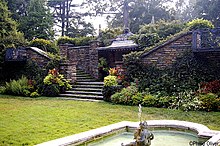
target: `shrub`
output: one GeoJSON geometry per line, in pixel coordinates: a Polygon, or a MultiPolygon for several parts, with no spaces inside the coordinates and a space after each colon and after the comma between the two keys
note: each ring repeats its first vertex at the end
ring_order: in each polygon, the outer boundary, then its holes
{"type": "Polygon", "coordinates": [[[35,97],[33,98],[38,97],[40,96],[38,92],[34,91],[36,92],[32,92],[30,95],[30,97],[35,97]]]}
{"type": "Polygon", "coordinates": [[[149,34],[154,33],[158,35],[160,39],[164,39],[171,35],[173,35],[181,31],[184,27],[184,26],[181,22],[177,21],[173,20],[175,21],[169,21],[171,22],[167,21],[162,20],[158,21],[154,24],[146,24],[141,26],[139,30],[139,34],[149,34]]]}
{"type": "Polygon", "coordinates": [[[100,80],[103,80],[105,76],[106,77],[108,75],[108,71],[109,69],[106,59],[103,57],[99,58],[98,68],[99,70],[99,76],[100,80]]]}
{"type": "Polygon", "coordinates": [[[110,68],[109,71],[109,75],[113,76],[117,76],[117,74],[118,74],[116,69],[114,68],[110,68]]]}
{"type": "Polygon", "coordinates": [[[75,46],[85,46],[90,45],[90,42],[95,39],[92,37],[81,37],[73,38],[66,36],[58,38],[57,43],[58,45],[65,44],[71,44],[75,46]]]}
{"type": "Polygon", "coordinates": [[[200,104],[201,104],[197,97],[195,97],[194,93],[191,91],[187,91],[183,92],[178,93],[178,95],[173,98],[172,97],[172,102],[170,108],[175,109],[180,109],[185,111],[194,110],[199,110],[200,108],[200,104]]]}
{"type": "Polygon", "coordinates": [[[138,89],[133,85],[130,86],[126,88],[123,88],[121,91],[116,93],[111,96],[111,100],[113,103],[120,104],[129,105],[133,105],[133,102],[132,97],[138,93],[138,89]]]}
{"type": "Polygon", "coordinates": [[[193,30],[205,28],[214,28],[214,26],[211,21],[202,19],[195,19],[187,23],[187,28],[188,26],[190,30],[193,30]]]}
{"type": "Polygon", "coordinates": [[[1,88],[3,89],[0,91],[4,94],[17,95],[25,96],[29,96],[30,94],[30,90],[31,90],[29,86],[28,85],[28,79],[26,77],[22,76],[20,79],[16,80],[11,80],[10,82],[6,82],[5,86],[1,88]]]}
{"type": "Polygon", "coordinates": [[[142,103],[144,95],[144,93],[142,93],[138,92],[138,93],[132,96],[132,102],[133,100],[132,104],[134,105],[138,105],[142,103]]]}
{"type": "Polygon", "coordinates": [[[158,102],[158,99],[154,96],[150,94],[146,95],[145,95],[142,103],[144,106],[151,107],[156,107],[156,103],[158,102]]]}
{"type": "Polygon", "coordinates": [[[216,93],[220,92],[220,81],[218,80],[214,80],[214,81],[203,83],[205,82],[202,82],[199,90],[200,93],[216,93]]]}
{"type": "Polygon", "coordinates": [[[48,52],[55,54],[58,53],[58,49],[55,45],[55,44],[48,40],[42,39],[35,39],[30,42],[30,46],[36,47],[40,48],[40,49],[45,51],[48,52]]]}
{"type": "Polygon", "coordinates": [[[111,96],[117,92],[120,92],[122,88],[122,86],[104,86],[102,91],[103,95],[104,102],[105,101],[111,101],[111,96]]]}
{"type": "Polygon", "coordinates": [[[201,100],[201,109],[208,111],[219,111],[220,109],[220,99],[217,95],[212,93],[207,93],[209,94],[201,95],[199,97],[200,102],[201,100]]]}
{"type": "MultiPolygon", "coordinates": [[[[59,91],[63,91],[71,89],[73,87],[68,83],[70,82],[66,79],[64,77],[61,73],[60,75],[59,72],[55,69],[51,69],[53,70],[49,70],[48,74],[44,79],[43,81],[45,86],[43,87],[47,89],[48,88],[49,88],[53,89],[55,92],[57,91],[56,88],[60,89],[59,90],[59,91]],[[56,86],[50,86],[52,85],[58,85],[56,86]]],[[[55,94],[56,95],[57,93],[55,93],[55,94]]],[[[43,90],[45,90],[44,88],[43,90]]]]}
{"type": "Polygon", "coordinates": [[[6,87],[4,86],[0,86],[0,94],[5,94],[6,92],[6,87]]]}
{"type": "Polygon", "coordinates": [[[59,85],[57,84],[50,84],[48,85],[44,85],[44,86],[42,90],[42,95],[50,97],[54,97],[59,95],[60,91],[59,85]]]}
{"type": "Polygon", "coordinates": [[[148,47],[154,45],[154,44],[159,42],[159,37],[157,33],[147,33],[145,34],[135,35],[132,37],[130,38],[133,40],[141,47],[148,47]]]}
{"type": "Polygon", "coordinates": [[[165,96],[161,97],[157,97],[159,98],[158,103],[156,103],[156,107],[160,107],[165,108],[171,107],[170,106],[172,102],[173,97],[165,96]]]}
{"type": "Polygon", "coordinates": [[[110,75],[104,78],[104,86],[117,86],[118,84],[116,76],[112,76],[110,75]]]}

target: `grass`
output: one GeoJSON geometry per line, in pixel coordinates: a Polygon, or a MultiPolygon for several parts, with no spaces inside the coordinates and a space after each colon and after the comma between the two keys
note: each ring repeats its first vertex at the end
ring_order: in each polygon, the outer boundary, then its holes
{"type": "MultiPolygon", "coordinates": [[[[121,121],[138,121],[138,108],[134,106],[129,106],[115,105],[103,102],[89,102],[66,100],[62,100],[54,98],[38,98],[36,99],[6,96],[0,95],[0,145],[32,145],[40,143],[65,136],[66,136],[85,131],[121,121]]],[[[183,111],[158,108],[151,108],[143,107],[143,119],[147,120],[160,119],[167,119],[184,120],[203,124],[214,130],[220,130],[220,112],[183,112],[183,111]]]]}

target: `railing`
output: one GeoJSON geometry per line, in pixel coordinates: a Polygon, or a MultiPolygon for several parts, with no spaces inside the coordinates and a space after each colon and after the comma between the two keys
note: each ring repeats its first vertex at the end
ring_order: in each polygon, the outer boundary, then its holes
{"type": "Polygon", "coordinates": [[[220,28],[217,28],[213,29],[205,29],[197,30],[193,31],[192,44],[193,53],[194,52],[213,52],[220,51],[220,28]]]}

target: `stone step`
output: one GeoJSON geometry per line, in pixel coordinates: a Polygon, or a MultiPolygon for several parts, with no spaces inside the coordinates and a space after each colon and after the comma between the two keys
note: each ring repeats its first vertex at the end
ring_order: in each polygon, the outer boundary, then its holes
{"type": "Polygon", "coordinates": [[[76,77],[78,78],[85,77],[93,78],[89,75],[77,75],[76,73],[76,77]]]}
{"type": "Polygon", "coordinates": [[[94,82],[98,80],[95,79],[78,79],[76,80],[77,84],[79,82],[94,82]]]}
{"type": "Polygon", "coordinates": [[[90,99],[103,100],[103,96],[91,95],[86,95],[72,94],[60,94],[60,96],[64,97],[68,97],[79,98],[86,99],[90,99]]]}
{"type": "Polygon", "coordinates": [[[100,88],[81,88],[77,87],[79,88],[73,88],[74,91],[89,91],[98,92],[102,92],[102,89],[100,88]]]}
{"type": "Polygon", "coordinates": [[[104,87],[101,85],[89,85],[83,84],[81,85],[73,85],[73,88],[95,88],[98,89],[96,88],[101,89],[104,87]]]}
{"type": "Polygon", "coordinates": [[[98,85],[103,86],[104,84],[104,82],[77,82],[77,85],[98,85]]]}
{"type": "Polygon", "coordinates": [[[102,93],[103,92],[98,92],[84,91],[75,91],[71,90],[73,91],[69,90],[71,91],[66,91],[65,94],[74,94],[87,95],[100,95],[101,97],[102,93]]]}

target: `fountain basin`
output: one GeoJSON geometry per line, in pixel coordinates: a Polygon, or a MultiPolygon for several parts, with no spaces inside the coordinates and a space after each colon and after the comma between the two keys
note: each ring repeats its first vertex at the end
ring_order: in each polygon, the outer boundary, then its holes
{"type": "MultiPolygon", "coordinates": [[[[137,128],[139,126],[139,122],[132,122],[125,121],[114,124],[95,129],[65,137],[63,138],[57,139],[39,144],[36,146],[46,146],[51,145],[55,146],[74,145],[78,145],[86,143],[89,141],[96,140],[101,138],[115,133],[119,131],[124,131],[129,132],[129,130],[137,128]]],[[[204,146],[207,146],[211,144],[216,144],[220,142],[220,131],[217,131],[211,130],[207,127],[201,124],[194,123],[190,122],[174,120],[149,120],[151,121],[147,121],[149,129],[150,130],[156,128],[162,129],[166,128],[177,129],[174,131],[180,131],[178,130],[185,131],[183,130],[188,131],[194,132],[197,136],[199,138],[204,138],[209,139],[205,142],[204,146]]],[[[132,141],[133,137],[129,140],[132,141]]]]}

